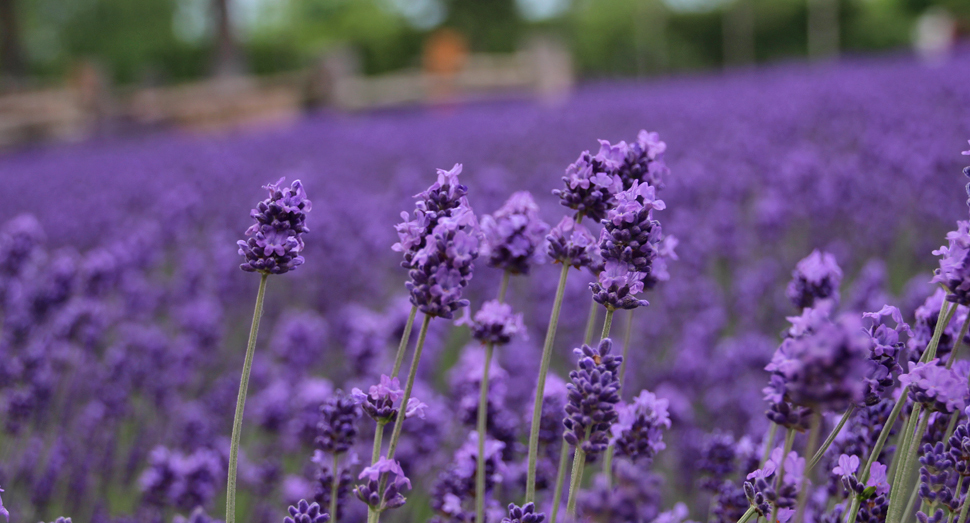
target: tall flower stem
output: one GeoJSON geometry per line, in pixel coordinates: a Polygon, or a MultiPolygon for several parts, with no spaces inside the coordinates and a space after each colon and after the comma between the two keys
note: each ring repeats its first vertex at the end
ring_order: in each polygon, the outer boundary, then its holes
{"type": "Polygon", "coordinates": [[[601,340],[605,339],[609,336],[611,329],[614,312],[613,308],[607,308],[606,314],[601,335],[601,340]]]}
{"type": "Polygon", "coordinates": [[[484,521],[485,475],[485,445],[487,417],[488,390],[489,370],[493,354],[493,343],[489,342],[485,348],[485,358],[483,374],[480,389],[480,397],[477,416],[478,442],[478,451],[476,473],[476,496],[475,500],[476,510],[476,521],[484,521]]]}
{"type": "MultiPolygon", "coordinates": [[[[959,474],[957,485],[954,491],[958,496],[962,492],[962,488],[964,480],[964,476],[959,474]]],[[[951,511],[948,516],[947,523],[952,523],[956,513],[951,511]]]]}
{"type": "Polygon", "coordinates": [[[576,508],[579,489],[581,484],[586,460],[586,453],[582,447],[582,442],[588,440],[591,432],[591,426],[586,428],[585,438],[576,445],[574,454],[569,493],[567,500],[567,515],[570,521],[575,520],[576,508]]]}
{"type": "Polygon", "coordinates": [[[526,503],[535,501],[535,490],[536,470],[538,454],[538,442],[541,414],[541,410],[544,394],[545,381],[551,358],[551,354],[563,299],[568,274],[569,264],[563,264],[545,339],[540,366],[530,431],[526,490],[526,503]]]}
{"type": "MultiPolygon", "coordinates": [[[[902,487],[907,483],[913,472],[914,463],[916,462],[918,447],[928,424],[929,412],[927,411],[920,420],[915,434],[911,435],[911,439],[905,454],[901,456],[904,460],[900,463],[901,467],[901,471],[897,470],[896,481],[900,488],[899,493],[906,492],[902,487]]],[[[890,501],[890,506],[887,518],[887,522],[901,522],[903,517],[903,512],[902,497],[898,496],[891,496],[890,501]]],[[[918,404],[914,407],[913,416],[918,415],[920,404],[918,404]]]]}
{"type": "MultiPolygon", "coordinates": [[[[485,346],[485,360],[482,379],[480,386],[480,396],[477,415],[478,447],[476,474],[476,502],[476,521],[484,522],[485,482],[485,444],[487,429],[487,414],[490,366],[493,355],[494,344],[490,342],[485,346]]],[[[498,301],[503,303],[507,291],[510,275],[509,271],[504,271],[499,291],[498,301]]]]}
{"type": "MultiPolygon", "coordinates": [[[[605,452],[604,467],[603,471],[606,477],[608,487],[612,488],[612,466],[615,449],[614,445],[611,442],[605,452]]],[[[614,309],[608,307],[604,321],[603,330],[601,336],[601,340],[607,338],[610,333],[614,311],[614,309]]],[[[620,365],[624,365],[622,361],[620,365]]],[[[624,353],[626,349],[624,346],[624,353]]]]}
{"type": "MultiPolygon", "coordinates": [[[[808,490],[808,485],[811,474],[811,467],[805,467],[803,471],[802,478],[797,503],[795,523],[802,523],[807,504],[808,490]]],[[[807,443],[805,449],[805,454],[811,453],[818,443],[821,427],[821,413],[817,411],[812,415],[807,443]]]]}
{"type": "Polygon", "coordinates": [[[970,505],[966,500],[962,505],[959,517],[956,523],[966,523],[967,520],[968,508],[970,505]]]}
{"type": "MultiPolygon", "coordinates": [[[[784,476],[785,464],[786,459],[793,446],[796,431],[789,428],[787,430],[783,453],[780,460],[774,483],[774,487],[776,492],[780,489],[784,476]]],[[[777,517],[778,505],[773,503],[771,513],[770,522],[778,521],[777,517]]]]}
{"type": "Polygon", "coordinates": [[[770,422],[770,426],[768,434],[766,438],[766,442],[762,458],[760,462],[760,466],[764,466],[767,462],[773,449],[774,441],[776,437],[779,426],[775,422],[770,422]]]}
{"type": "Polygon", "coordinates": [[[598,304],[595,300],[591,300],[591,305],[589,314],[586,326],[584,338],[586,344],[589,344],[592,339],[594,331],[594,327],[596,322],[598,309],[598,304]]]}
{"type": "Polygon", "coordinates": [[[417,306],[412,305],[399,345],[396,355],[391,377],[397,377],[400,370],[409,340],[416,314],[418,310],[417,306]]]}
{"type": "Polygon", "coordinates": [[[259,285],[251,328],[237,400],[230,446],[230,454],[228,466],[226,518],[226,523],[235,523],[236,486],[239,444],[242,430],[242,423],[256,341],[261,317],[263,312],[266,285],[269,274],[262,272],[259,285]]]}
{"type": "Polygon", "coordinates": [[[814,455],[806,468],[806,474],[808,474],[818,463],[831,445],[855,410],[855,405],[850,405],[836,426],[830,433],[829,435],[818,450],[814,455]]]}
{"type": "MultiPolygon", "coordinates": [[[[339,464],[339,454],[334,452],[332,466],[333,478],[331,486],[331,496],[329,509],[329,513],[331,517],[330,522],[335,523],[337,522],[337,501],[340,483],[339,464]]],[[[379,426],[377,430],[382,433],[383,426],[379,426]]]]}
{"type": "Polygon", "coordinates": [[[396,418],[388,449],[387,459],[392,460],[400,437],[408,403],[410,399],[417,371],[430,322],[433,317],[425,314],[420,329],[405,388],[398,414],[396,418]]]}
{"type": "Polygon", "coordinates": [[[553,503],[551,513],[550,523],[556,523],[558,512],[560,507],[563,485],[565,478],[566,469],[569,462],[569,445],[563,440],[561,450],[556,482],[553,497],[553,503]]]}
{"type": "MultiPolygon", "coordinates": [[[[371,463],[375,463],[380,459],[380,455],[382,448],[382,443],[384,427],[386,422],[382,421],[378,421],[375,431],[371,463]]],[[[368,506],[368,523],[373,523],[379,520],[379,513],[372,507],[368,506]]],[[[334,480],[334,484],[338,484],[338,477],[335,471],[334,480]]],[[[331,501],[331,506],[334,507],[335,494],[331,501]]],[[[331,518],[335,518],[335,508],[333,513],[331,511],[331,518]]],[[[398,417],[401,417],[404,410],[402,407],[398,417]]]]}
{"type": "Polygon", "coordinates": [[[970,314],[968,314],[962,325],[958,336],[954,342],[954,346],[946,364],[947,369],[951,368],[956,359],[957,351],[963,343],[963,340],[967,334],[970,327],[970,314]]]}
{"type": "Polygon", "coordinates": [[[633,309],[627,311],[627,319],[624,330],[623,343],[623,359],[620,365],[619,374],[619,380],[621,384],[623,383],[628,360],[628,356],[633,320],[633,309]]]}

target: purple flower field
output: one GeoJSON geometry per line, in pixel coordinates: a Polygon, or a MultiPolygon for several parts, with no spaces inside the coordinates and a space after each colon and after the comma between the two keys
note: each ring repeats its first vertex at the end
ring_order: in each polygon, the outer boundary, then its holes
{"type": "Polygon", "coordinates": [[[966,523],[970,482],[970,349],[970,227],[962,174],[970,129],[970,51],[932,68],[900,56],[653,81],[588,84],[560,105],[513,101],[354,115],[320,113],[288,128],[205,137],[162,133],[16,151],[0,157],[4,202],[0,217],[0,513],[17,522],[215,522],[595,522],[966,523]]]}

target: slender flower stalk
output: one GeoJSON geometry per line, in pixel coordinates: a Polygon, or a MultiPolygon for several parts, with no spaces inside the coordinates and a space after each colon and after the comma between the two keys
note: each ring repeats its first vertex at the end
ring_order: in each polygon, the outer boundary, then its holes
{"type": "Polygon", "coordinates": [[[624,330],[623,343],[623,359],[619,371],[619,379],[621,384],[623,383],[628,360],[628,356],[633,320],[633,309],[627,311],[627,319],[624,330]]]}
{"type": "MultiPolygon", "coordinates": [[[[333,523],[337,523],[337,505],[339,488],[340,484],[339,459],[340,454],[336,453],[333,453],[332,461],[333,479],[331,483],[331,488],[329,509],[329,513],[331,516],[331,520],[333,523]]],[[[378,426],[378,430],[382,429],[378,426]]]]}
{"type": "Polygon", "coordinates": [[[601,340],[608,338],[611,330],[613,314],[614,314],[614,309],[610,308],[607,308],[606,316],[605,316],[603,328],[601,336],[601,340]]]}
{"type": "MultiPolygon", "coordinates": [[[[571,521],[575,519],[577,501],[579,488],[581,484],[586,462],[586,454],[581,445],[576,445],[573,461],[569,491],[569,495],[567,499],[567,515],[571,521]]],[[[587,427],[586,432],[586,440],[590,435],[592,427],[587,427]]]]}
{"type": "Polygon", "coordinates": [[[846,411],[836,426],[830,433],[829,435],[818,450],[811,459],[806,468],[806,474],[808,474],[818,463],[831,445],[855,410],[855,405],[851,405],[846,411]]]}
{"type": "Polygon", "coordinates": [[[415,305],[412,305],[407,322],[406,322],[395,358],[393,369],[391,375],[392,378],[398,376],[404,357],[409,340],[415,318],[419,308],[415,305]]]}
{"type": "Polygon", "coordinates": [[[403,411],[407,406],[410,400],[419,362],[423,349],[428,329],[432,316],[426,314],[423,319],[416,345],[404,391],[404,395],[400,403],[402,411],[401,415],[397,415],[389,444],[387,455],[387,460],[392,460],[401,434],[403,424],[406,417],[403,415],[403,411]]]}
{"type": "MultiPolygon", "coordinates": [[[[381,458],[382,443],[384,427],[387,421],[377,420],[377,425],[375,429],[375,434],[373,446],[371,463],[375,463],[381,458]]],[[[368,523],[373,523],[379,520],[379,513],[372,507],[368,505],[368,523]]],[[[338,477],[335,471],[334,484],[338,483],[338,477]]],[[[405,417],[402,411],[398,417],[400,419],[405,417]]],[[[406,405],[406,403],[402,403],[402,405],[406,405]]],[[[335,499],[336,495],[332,498],[335,499]]]]}
{"type": "MultiPolygon", "coordinates": [[[[928,411],[922,415],[917,428],[915,434],[911,435],[906,453],[899,456],[902,458],[901,467],[897,467],[897,474],[895,479],[898,485],[897,494],[905,491],[903,488],[907,483],[913,472],[914,463],[917,461],[917,450],[927,427],[930,412],[928,411]]],[[[887,522],[897,521],[901,522],[905,514],[901,496],[891,496],[890,501],[890,507],[887,516],[887,522]]],[[[920,403],[914,407],[914,416],[919,414],[920,403]]]]}
{"type": "Polygon", "coordinates": [[[764,451],[762,457],[760,461],[760,466],[764,466],[768,460],[770,456],[773,449],[774,441],[777,435],[778,428],[778,424],[770,421],[770,426],[768,434],[766,438],[765,446],[764,451]]]}
{"type": "MultiPolygon", "coordinates": [[[[795,430],[788,428],[786,433],[786,437],[781,460],[778,466],[778,471],[775,478],[774,487],[777,492],[780,488],[784,477],[786,458],[791,451],[794,442],[794,438],[796,434],[795,430]]],[[[778,521],[778,505],[773,503],[770,520],[769,521],[774,522],[778,521]]]]}
{"type": "Polygon", "coordinates": [[[242,428],[242,423],[250,376],[260,321],[263,311],[266,285],[269,273],[262,273],[259,285],[254,312],[240,384],[237,401],[230,446],[230,454],[228,466],[226,518],[226,523],[235,523],[236,484],[237,474],[239,445],[242,428]]]}
{"type": "Polygon", "coordinates": [[[562,444],[556,482],[553,497],[553,503],[551,512],[550,523],[556,522],[561,501],[563,485],[568,464],[569,464],[569,445],[562,444]]]}
{"type": "Polygon", "coordinates": [[[543,348],[541,360],[530,432],[525,503],[535,502],[535,493],[536,471],[538,456],[538,443],[541,413],[542,401],[546,377],[550,363],[553,344],[557,327],[570,265],[564,262],[561,272],[543,348]]]}
{"type": "Polygon", "coordinates": [[[584,339],[584,344],[590,344],[592,341],[598,310],[598,305],[595,301],[591,301],[590,310],[585,330],[584,339]]]}
{"type": "MultiPolygon", "coordinates": [[[[954,346],[946,364],[946,368],[948,369],[952,368],[953,363],[956,361],[957,351],[963,343],[963,339],[967,334],[970,327],[970,314],[968,314],[962,325],[959,333],[954,342],[954,346]]],[[[955,305],[953,309],[957,308],[955,305]]]]}
{"type": "MultiPolygon", "coordinates": [[[[803,471],[802,479],[798,496],[795,523],[801,523],[804,518],[805,509],[807,504],[808,490],[808,485],[811,472],[811,468],[806,466],[803,471]]],[[[805,450],[805,455],[811,453],[818,443],[819,434],[821,429],[821,413],[817,411],[813,414],[807,443],[805,450]]]]}

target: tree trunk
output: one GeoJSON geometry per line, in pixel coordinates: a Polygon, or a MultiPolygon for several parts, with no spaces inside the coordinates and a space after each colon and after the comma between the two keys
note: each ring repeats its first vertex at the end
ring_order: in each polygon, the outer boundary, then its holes
{"type": "Polygon", "coordinates": [[[0,76],[22,76],[25,71],[25,66],[20,45],[20,37],[16,9],[16,0],[0,0],[0,76]]]}
{"type": "MultiPolygon", "coordinates": [[[[213,71],[216,76],[233,76],[243,72],[243,64],[241,55],[232,31],[230,0],[212,0],[212,12],[215,19],[216,37],[216,44],[213,71]]],[[[0,0],[1,2],[10,0],[0,0]]]]}

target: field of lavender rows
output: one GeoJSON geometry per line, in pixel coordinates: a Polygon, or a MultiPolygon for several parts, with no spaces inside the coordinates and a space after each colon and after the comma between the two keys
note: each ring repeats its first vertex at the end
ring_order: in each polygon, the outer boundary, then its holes
{"type": "Polygon", "coordinates": [[[970,235],[953,224],[967,218],[961,153],[970,137],[970,52],[932,69],[905,57],[845,60],[837,65],[790,65],[721,75],[587,85],[559,106],[516,101],[359,115],[319,114],[289,128],[215,137],[157,134],[24,150],[0,156],[0,321],[0,486],[9,521],[146,522],[278,522],[289,514],[297,523],[326,521],[303,498],[336,521],[571,521],[667,523],[753,521],[965,522],[967,458],[949,436],[968,433],[966,373],[957,344],[966,314],[968,278],[962,271],[970,235]],[[254,301],[263,280],[266,292],[236,456],[233,429],[254,301]],[[536,402],[537,375],[546,392],[536,402]]]}

